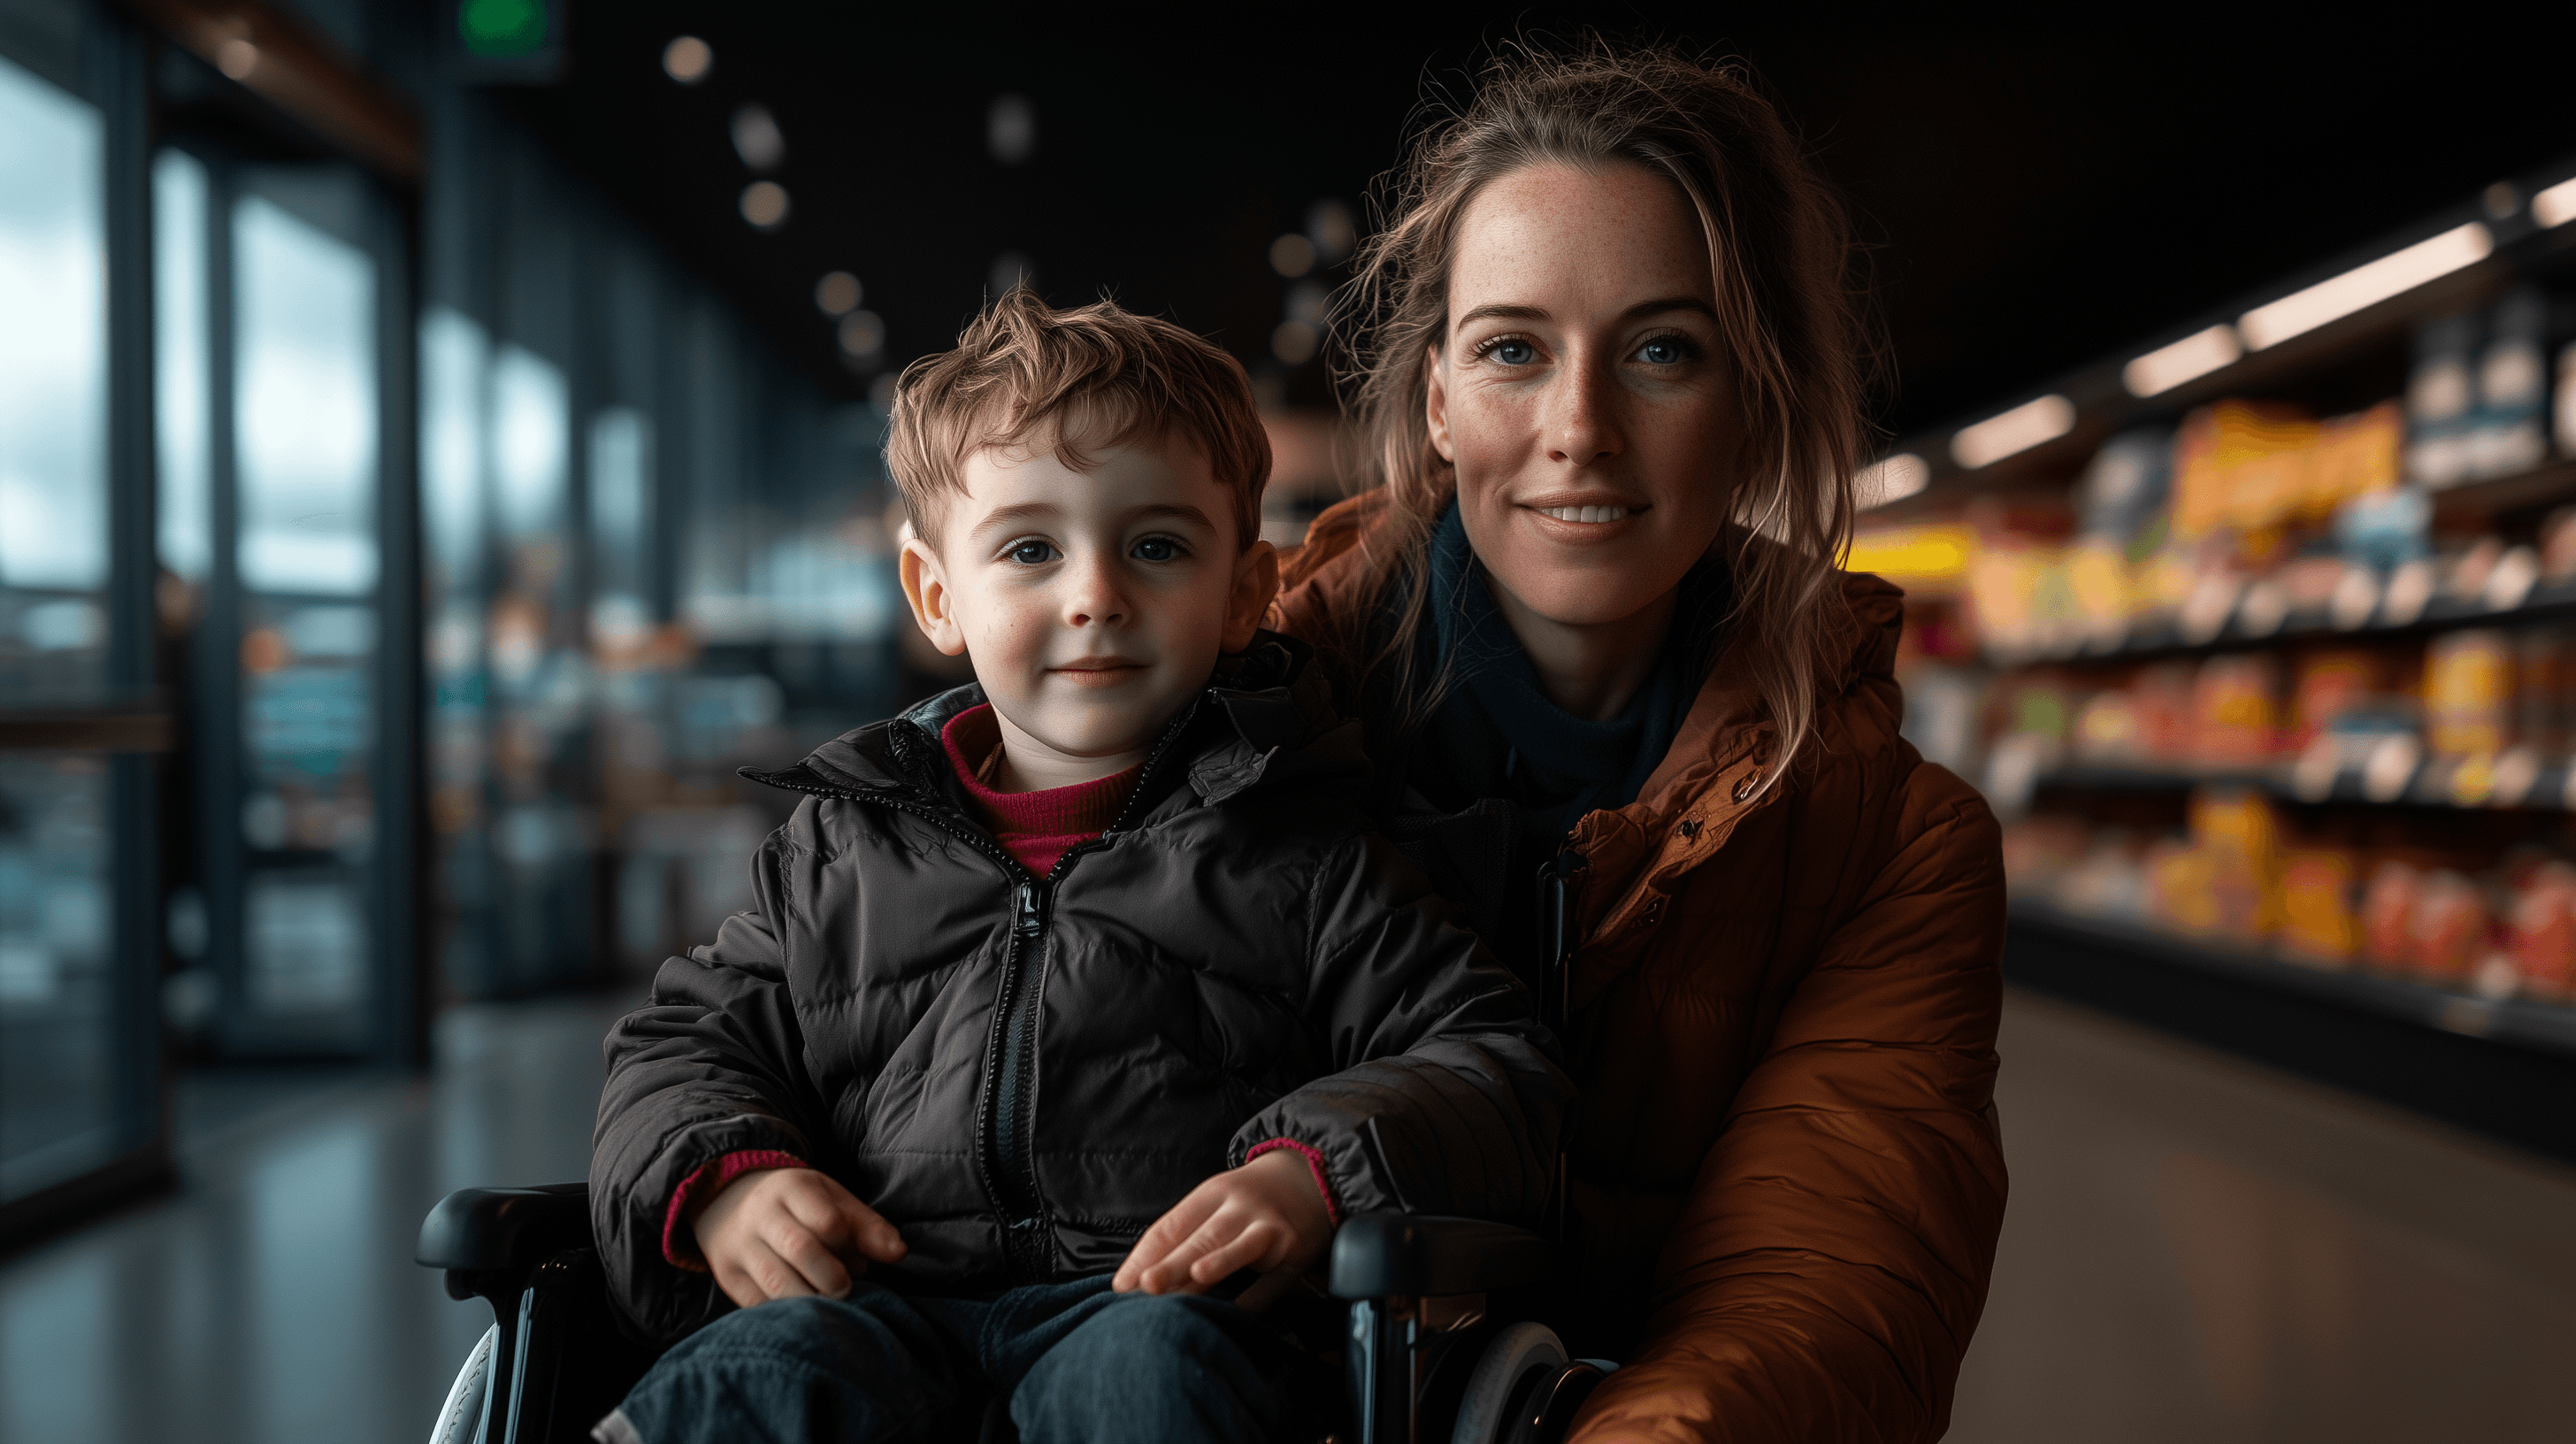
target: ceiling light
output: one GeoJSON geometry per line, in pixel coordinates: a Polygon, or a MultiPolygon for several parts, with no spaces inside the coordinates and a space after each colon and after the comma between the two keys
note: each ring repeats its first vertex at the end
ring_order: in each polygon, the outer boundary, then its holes
{"type": "Polygon", "coordinates": [[[2542,228],[2551,228],[2576,219],[2576,179],[2570,179],[2546,188],[2533,198],[2530,208],[2535,219],[2542,228]]]}
{"type": "Polygon", "coordinates": [[[784,224],[791,208],[787,191],[775,182],[763,180],[752,183],[742,191],[739,202],[740,213],[747,222],[761,230],[772,230],[784,224]]]}
{"type": "Polygon", "coordinates": [[[1911,453],[1896,453],[1861,471],[1853,478],[1858,507],[1867,509],[1915,495],[1925,489],[1930,479],[1930,467],[1922,458],[1911,453]]]}
{"type": "Polygon", "coordinates": [[[1275,328],[1272,338],[1272,352],[1282,362],[1291,366],[1303,364],[1315,355],[1320,343],[1320,336],[1316,327],[1300,321],[1288,321],[1275,328]]]}
{"type": "Polygon", "coordinates": [[[870,357],[881,351],[885,340],[885,329],[881,318],[869,311],[855,310],[841,318],[837,331],[838,343],[844,352],[854,358],[870,357]]]}
{"type": "Polygon", "coordinates": [[[706,42],[694,36],[682,35],[669,42],[663,53],[662,63],[667,75],[679,83],[693,85],[704,79],[712,67],[712,49],[706,42]]]}
{"type": "Polygon", "coordinates": [[[2076,414],[2073,403],[2066,397],[2052,393],[1957,431],[1951,442],[1952,457],[1964,468],[1978,469],[2066,434],[2073,429],[2076,414]]]}
{"type": "Polygon", "coordinates": [[[2243,355],[2243,346],[2234,328],[2221,323],[2131,360],[2122,370],[2123,384],[2133,396],[2144,398],[2158,395],[2233,363],[2243,355]]]}
{"type": "Polygon", "coordinates": [[[817,307],[827,316],[838,317],[852,310],[862,299],[863,289],[858,279],[847,271],[833,271],[820,278],[815,287],[814,297],[817,307]]]}
{"type": "Polygon", "coordinates": [[[1351,252],[1356,242],[1356,225],[1350,209],[1338,199],[1326,198],[1315,202],[1308,210],[1306,233],[1314,245],[1317,260],[1326,264],[1337,263],[1351,252]]]}
{"type": "Polygon", "coordinates": [[[756,172],[773,171],[784,159],[787,145],[774,118],[764,105],[754,102],[741,106],[736,112],[731,123],[731,140],[744,164],[756,172]]]}
{"type": "Polygon", "coordinates": [[[2492,237],[2486,226],[2472,221],[2245,313],[2238,324],[2249,347],[2260,350],[2349,315],[2486,258],[2492,252],[2492,237]]]}
{"type": "Polygon", "coordinates": [[[217,65],[224,75],[236,81],[246,80],[259,65],[261,56],[257,46],[247,39],[233,38],[223,42],[216,54],[217,65]]]}
{"type": "Polygon", "coordinates": [[[1316,258],[1314,245],[1302,234],[1290,233],[1278,237],[1269,248],[1269,259],[1273,269],[1283,276],[1293,278],[1302,276],[1312,269],[1316,258]]]}
{"type": "Polygon", "coordinates": [[[1033,104],[1028,98],[1015,94],[1006,94],[995,98],[988,112],[988,148],[994,159],[1005,165],[1016,165],[1025,161],[1033,154],[1036,137],[1036,118],[1033,104]]]}

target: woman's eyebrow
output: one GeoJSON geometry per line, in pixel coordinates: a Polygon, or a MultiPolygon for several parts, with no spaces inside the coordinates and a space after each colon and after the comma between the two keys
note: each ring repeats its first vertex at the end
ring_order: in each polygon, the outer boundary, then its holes
{"type": "Polygon", "coordinates": [[[1717,319],[1717,314],[1709,302],[1694,296],[1680,295],[1641,302],[1631,306],[1623,313],[1622,320],[1633,320],[1677,311],[1694,312],[1713,320],[1717,319]]]}
{"type": "MultiPolygon", "coordinates": [[[[1677,295],[1647,300],[1631,305],[1621,313],[1620,320],[1628,321],[1679,311],[1696,313],[1717,320],[1713,306],[1705,300],[1691,295],[1677,295]]],[[[1478,321],[1491,319],[1537,321],[1550,319],[1547,310],[1526,304],[1490,303],[1473,308],[1460,315],[1455,324],[1461,328],[1478,321]]]]}

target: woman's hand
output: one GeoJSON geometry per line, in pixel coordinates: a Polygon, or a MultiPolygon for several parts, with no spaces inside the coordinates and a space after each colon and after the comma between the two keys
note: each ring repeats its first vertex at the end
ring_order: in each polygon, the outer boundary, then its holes
{"type": "Polygon", "coordinates": [[[736,1305],[747,1308],[776,1299],[814,1294],[835,1298],[847,1297],[854,1275],[864,1274],[868,1260],[891,1264],[903,1258],[908,1249],[893,1226],[829,1176],[810,1168],[780,1168],[749,1171],[728,1182],[698,1210],[692,1224],[697,1244],[719,1287],[736,1305]]]}
{"type": "Polygon", "coordinates": [[[1235,1301],[1246,1310],[1258,1310],[1277,1297],[1322,1256],[1332,1234],[1331,1213],[1305,1159],[1284,1147],[1204,1181],[1145,1232],[1118,1269],[1111,1286],[1118,1292],[1202,1293],[1244,1268],[1256,1269],[1264,1276],[1235,1301]]]}

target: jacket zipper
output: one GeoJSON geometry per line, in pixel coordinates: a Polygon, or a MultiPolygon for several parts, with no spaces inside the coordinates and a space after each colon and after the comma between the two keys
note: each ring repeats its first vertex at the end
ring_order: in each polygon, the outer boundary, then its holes
{"type": "Polygon", "coordinates": [[[1046,895],[1078,857],[1100,848],[1131,819],[1155,770],[1198,709],[1195,701],[1168,725],[1148,759],[1129,802],[1101,838],[1066,851],[1043,879],[1035,878],[981,829],[957,826],[941,809],[929,808],[888,792],[812,787],[782,782],[771,784],[814,795],[881,805],[928,821],[994,859],[1015,884],[1012,929],[1005,953],[977,1109],[977,1166],[984,1188],[1002,1214],[1005,1261],[1016,1280],[1035,1283],[1053,1278],[1054,1247],[1047,1223],[1051,1213],[1038,1181],[1034,1158],[1021,1144],[1035,1076],[1035,1048],[1040,990],[1028,980],[1026,960],[1037,957],[1044,936],[1046,895]],[[1001,1099],[1004,1076],[1011,1080],[1010,1099],[1001,1099]]]}
{"type": "Polygon", "coordinates": [[[1570,1011],[1571,980],[1574,955],[1580,948],[1576,900],[1579,876],[1589,864],[1582,851],[1568,845],[1540,865],[1537,873],[1541,896],[1541,935],[1547,946],[1545,981],[1539,998],[1542,1023],[1563,1038],[1570,1011]]]}

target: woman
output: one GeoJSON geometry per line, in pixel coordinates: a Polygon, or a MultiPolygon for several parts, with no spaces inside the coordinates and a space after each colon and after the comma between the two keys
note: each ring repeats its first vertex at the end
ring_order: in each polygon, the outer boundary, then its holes
{"type": "Polygon", "coordinates": [[[1525,56],[1497,65],[1468,109],[1420,138],[1352,292],[1357,419],[1377,486],[1325,513],[1291,561],[1276,623],[1337,657],[1388,768],[1437,810],[1510,802],[1521,856],[1570,881],[1573,943],[1565,1034],[1582,1095],[1570,1144],[1570,1229],[1581,1267],[1568,1344],[1626,1360],[1583,1409],[1577,1439],[1933,1439],[1943,1432],[1958,1364],[1982,1306],[2006,1185],[1992,1099],[2004,896],[1996,825],[1978,795],[1898,737],[1898,590],[1833,568],[1849,535],[1865,432],[1842,216],[1774,112],[1739,76],[1667,53],[1596,50],[1572,58],[1525,56]]]}

